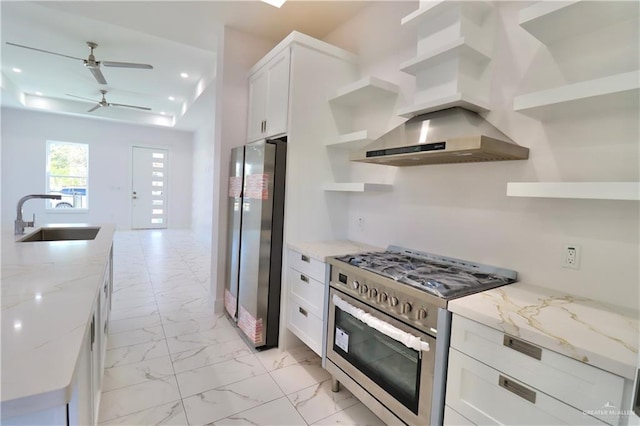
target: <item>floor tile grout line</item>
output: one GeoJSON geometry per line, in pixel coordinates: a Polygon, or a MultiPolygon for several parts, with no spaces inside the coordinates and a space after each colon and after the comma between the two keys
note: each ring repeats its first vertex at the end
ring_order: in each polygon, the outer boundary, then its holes
{"type": "Polygon", "coordinates": [[[99,426],[105,423],[110,422],[116,421],[125,417],[131,416],[149,410],[155,409],[161,406],[170,404],[178,401],[182,402],[181,400],[175,399],[177,400],[167,402],[153,407],[147,408],[130,413],[125,415],[107,419],[97,423],[97,426],[99,426]]]}

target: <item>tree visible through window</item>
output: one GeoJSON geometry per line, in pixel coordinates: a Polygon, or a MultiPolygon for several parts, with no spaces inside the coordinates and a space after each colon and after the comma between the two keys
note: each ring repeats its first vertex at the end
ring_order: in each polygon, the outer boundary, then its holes
{"type": "Polygon", "coordinates": [[[88,145],[84,144],[52,141],[47,141],[47,192],[53,194],[61,194],[62,200],[49,200],[49,208],[63,208],[88,209],[88,145]]]}

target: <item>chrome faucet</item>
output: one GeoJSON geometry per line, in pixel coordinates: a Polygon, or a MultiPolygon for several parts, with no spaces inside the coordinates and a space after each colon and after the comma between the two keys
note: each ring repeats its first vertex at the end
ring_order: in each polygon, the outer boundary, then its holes
{"type": "Polygon", "coordinates": [[[17,208],[17,217],[15,221],[15,235],[19,235],[24,234],[25,227],[33,227],[35,223],[35,214],[33,214],[33,219],[31,222],[23,220],[23,214],[22,209],[23,205],[27,200],[32,199],[54,199],[59,200],[62,198],[61,195],[46,194],[31,194],[23,197],[18,201],[17,208]]]}

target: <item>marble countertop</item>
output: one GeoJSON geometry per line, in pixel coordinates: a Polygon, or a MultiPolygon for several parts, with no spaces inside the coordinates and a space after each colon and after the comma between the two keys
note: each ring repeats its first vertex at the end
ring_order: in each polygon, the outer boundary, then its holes
{"type": "Polygon", "coordinates": [[[344,255],[349,254],[368,251],[382,251],[385,249],[365,244],[347,240],[333,240],[331,241],[308,242],[294,243],[288,243],[288,248],[295,250],[303,254],[311,257],[322,262],[325,262],[327,257],[344,255]]]}
{"type": "Polygon", "coordinates": [[[516,283],[450,301],[447,308],[454,313],[538,345],[626,378],[631,380],[635,378],[639,339],[639,313],[630,309],[605,305],[593,300],[523,283],[516,283]]]}
{"type": "Polygon", "coordinates": [[[2,235],[1,306],[2,331],[1,398],[2,418],[9,417],[65,404],[70,400],[72,383],[83,339],[91,320],[92,309],[101,285],[111,246],[115,229],[113,225],[99,225],[101,229],[94,240],[37,242],[21,243],[10,233],[2,235]]]}

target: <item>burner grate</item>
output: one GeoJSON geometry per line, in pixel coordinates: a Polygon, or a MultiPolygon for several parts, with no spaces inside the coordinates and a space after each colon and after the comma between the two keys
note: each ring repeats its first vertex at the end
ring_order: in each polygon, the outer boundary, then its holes
{"type": "Polygon", "coordinates": [[[443,298],[458,297],[464,295],[514,282],[514,279],[496,274],[492,274],[464,268],[459,265],[454,265],[426,258],[417,257],[391,251],[384,252],[370,252],[336,257],[336,259],[350,264],[357,267],[417,288],[443,298]]]}

